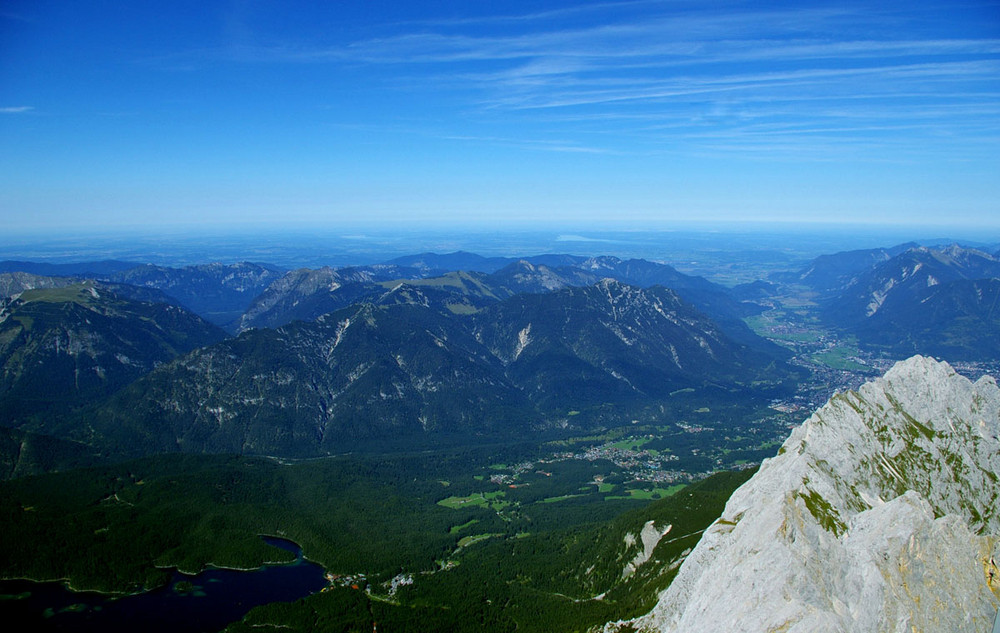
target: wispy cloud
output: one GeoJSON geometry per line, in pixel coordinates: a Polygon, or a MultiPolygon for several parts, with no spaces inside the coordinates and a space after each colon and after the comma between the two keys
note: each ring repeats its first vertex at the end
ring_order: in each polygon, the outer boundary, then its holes
{"type": "MultiPolygon", "coordinates": [[[[306,53],[301,57],[352,57],[374,63],[450,63],[474,60],[496,60],[545,57],[574,57],[593,60],[613,60],[683,56],[694,62],[702,62],[720,53],[727,54],[754,51],[753,55],[768,57],[773,53],[763,52],[768,45],[782,43],[782,51],[799,55],[827,55],[833,53],[836,47],[822,46],[823,39],[808,40],[809,33],[822,30],[829,21],[845,18],[845,10],[806,9],[791,11],[759,11],[721,12],[659,16],[646,14],[621,17],[622,13],[588,26],[560,27],[555,23],[534,27],[528,23],[523,30],[501,35],[489,32],[416,29],[306,53]]],[[[868,48],[880,49],[879,42],[873,42],[867,47],[861,42],[855,47],[859,53],[868,48]]],[[[926,47],[926,42],[914,42],[918,46],[926,47]]],[[[962,46],[957,41],[948,46],[962,46]]]]}
{"type": "Polygon", "coordinates": [[[663,6],[663,0],[628,0],[611,2],[598,2],[529,13],[516,14],[495,14],[442,19],[427,19],[409,22],[408,25],[452,26],[487,24],[491,25],[504,24],[519,24],[536,22],[555,19],[564,19],[571,16],[603,14],[619,14],[630,9],[663,6]]]}
{"type": "Polygon", "coordinates": [[[261,46],[246,41],[220,52],[232,61],[330,65],[371,69],[370,80],[385,88],[414,93],[431,92],[468,116],[498,117],[508,113],[527,125],[551,123],[553,139],[539,141],[538,131],[526,133],[524,139],[489,137],[487,141],[555,151],[618,151],[612,146],[588,141],[595,135],[637,136],[657,128],[662,139],[684,136],[691,143],[706,130],[745,141],[744,124],[782,117],[804,122],[773,134],[818,137],[836,130],[836,136],[874,142],[877,135],[908,130],[912,135],[975,136],[975,129],[992,130],[988,115],[1000,108],[1000,38],[956,37],[957,29],[898,28],[916,13],[835,6],[798,9],[755,9],[739,3],[718,11],[691,11],[684,3],[638,0],[632,2],[598,3],[556,10],[385,24],[380,36],[322,45],[295,43],[261,46]]]}
{"type": "Polygon", "coordinates": [[[1000,75],[1000,61],[984,60],[832,68],[810,68],[782,71],[754,69],[735,74],[686,74],[667,77],[592,77],[574,82],[572,86],[548,84],[545,90],[521,90],[519,94],[498,96],[494,103],[514,108],[549,108],[601,104],[630,101],[657,101],[670,98],[726,92],[740,92],[757,93],[766,89],[771,99],[786,101],[804,98],[813,99],[822,94],[832,97],[861,93],[888,94],[899,93],[899,88],[918,79],[925,95],[932,92],[935,84],[941,82],[954,85],[980,78],[990,78],[1000,75]],[[781,93],[776,91],[788,88],[799,88],[812,86],[809,92],[781,93]]]}
{"type": "Polygon", "coordinates": [[[15,114],[26,113],[34,110],[34,106],[10,106],[6,107],[0,107],[0,113],[5,114],[15,114]]]}

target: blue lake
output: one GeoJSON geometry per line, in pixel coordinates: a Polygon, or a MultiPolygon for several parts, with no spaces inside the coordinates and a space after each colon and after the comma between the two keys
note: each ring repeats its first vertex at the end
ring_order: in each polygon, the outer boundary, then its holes
{"type": "Polygon", "coordinates": [[[18,622],[24,631],[58,631],[89,632],[140,631],[148,633],[187,631],[196,632],[218,631],[239,620],[253,607],[273,602],[291,602],[316,592],[327,585],[322,567],[304,560],[298,547],[289,541],[264,536],[267,543],[296,553],[297,560],[292,564],[268,566],[252,571],[211,569],[194,576],[175,572],[169,585],[141,594],[114,598],[98,593],[69,591],[60,583],[39,583],[28,581],[0,581],[0,594],[19,597],[0,600],[0,616],[7,623],[18,622]]]}

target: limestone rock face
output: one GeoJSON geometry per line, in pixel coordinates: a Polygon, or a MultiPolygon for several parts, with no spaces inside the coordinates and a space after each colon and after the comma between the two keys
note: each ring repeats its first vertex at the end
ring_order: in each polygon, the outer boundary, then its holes
{"type": "Polygon", "coordinates": [[[775,458],[765,461],[756,475],[732,495],[721,518],[709,528],[650,614],[626,624],[642,631],[686,632],[842,632],[989,631],[1000,599],[1000,507],[1000,389],[990,376],[971,383],[945,363],[917,356],[894,366],[886,375],[851,392],[835,396],[791,434],[775,458]]]}

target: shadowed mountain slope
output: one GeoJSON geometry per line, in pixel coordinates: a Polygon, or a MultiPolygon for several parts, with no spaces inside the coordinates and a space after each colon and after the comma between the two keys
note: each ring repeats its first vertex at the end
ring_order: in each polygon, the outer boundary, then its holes
{"type": "Polygon", "coordinates": [[[297,322],[278,329],[251,330],[237,338],[195,352],[164,367],[126,389],[95,413],[97,432],[124,448],[135,446],[147,451],[239,452],[296,455],[335,452],[354,441],[432,433],[521,433],[536,421],[519,390],[505,380],[496,360],[487,356],[475,340],[433,309],[411,304],[383,306],[364,304],[327,314],[314,322],[297,322]]]}
{"type": "MultiPolygon", "coordinates": [[[[440,305],[438,285],[402,284],[384,292],[377,303],[359,304],[327,314],[312,322],[298,321],[274,330],[265,328],[250,330],[238,337],[192,353],[154,371],[86,416],[87,428],[121,448],[148,452],[169,450],[309,455],[340,451],[356,442],[409,437],[508,436],[566,424],[566,411],[607,406],[600,423],[627,424],[636,406],[653,407],[679,388],[704,387],[735,393],[753,388],[778,389],[792,375],[784,365],[730,340],[705,317],[663,287],[644,290],[607,280],[596,285],[540,295],[517,295],[468,317],[440,305]]],[[[479,277],[457,275],[454,284],[475,286],[479,277]]],[[[579,415],[576,424],[595,425],[595,418],[579,415]]],[[[60,433],[78,439],[80,430],[66,427],[60,433]]]]}
{"type": "Polygon", "coordinates": [[[216,325],[227,327],[242,315],[254,299],[274,281],[284,274],[283,270],[267,265],[241,262],[233,264],[214,263],[176,268],[149,265],[139,266],[107,276],[107,280],[138,286],[159,289],[188,309],[216,325]]]}
{"type": "Polygon", "coordinates": [[[163,363],[191,350],[220,341],[226,335],[221,330],[178,306],[143,300],[151,295],[163,298],[160,293],[150,290],[83,282],[65,287],[27,290],[16,299],[6,301],[0,311],[0,414],[5,426],[15,426],[41,412],[64,412],[112,393],[163,363]]]}
{"type": "Polygon", "coordinates": [[[772,359],[752,351],[728,338],[713,322],[678,297],[674,292],[661,287],[641,289],[608,279],[589,287],[569,288],[548,294],[518,295],[477,315],[476,335],[507,367],[507,372],[520,384],[530,385],[530,394],[543,405],[571,402],[590,404],[640,398],[664,398],[677,389],[708,384],[729,385],[769,382],[773,386],[789,376],[772,359]]]}
{"type": "Polygon", "coordinates": [[[1000,330],[1000,310],[998,306],[997,289],[1000,276],[1000,260],[980,251],[953,246],[942,250],[919,248],[908,250],[854,277],[840,292],[823,303],[821,315],[830,326],[857,336],[863,343],[882,347],[898,355],[917,353],[941,355],[952,360],[987,360],[996,358],[998,350],[997,335],[1000,330]]]}

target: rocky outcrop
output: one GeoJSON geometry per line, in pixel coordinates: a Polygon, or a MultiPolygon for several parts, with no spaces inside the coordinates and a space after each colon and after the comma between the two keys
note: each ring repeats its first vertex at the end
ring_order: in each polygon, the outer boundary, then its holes
{"type": "Polygon", "coordinates": [[[974,383],[954,372],[948,364],[917,356],[898,364],[882,378],[865,385],[858,391],[837,395],[792,433],[775,458],[765,461],[758,473],[731,497],[721,518],[708,530],[650,614],[626,624],[638,630],[693,633],[701,631],[753,632],[942,631],[978,633],[989,630],[1000,603],[1000,511],[1000,387],[988,376],[974,383]]]}
{"type": "Polygon", "coordinates": [[[664,529],[659,529],[652,520],[646,522],[640,532],[638,542],[634,533],[626,533],[625,542],[626,546],[633,547],[640,543],[642,547],[631,561],[625,565],[622,575],[623,579],[632,575],[640,567],[649,561],[661,539],[671,531],[673,525],[667,525],[664,529]]]}

